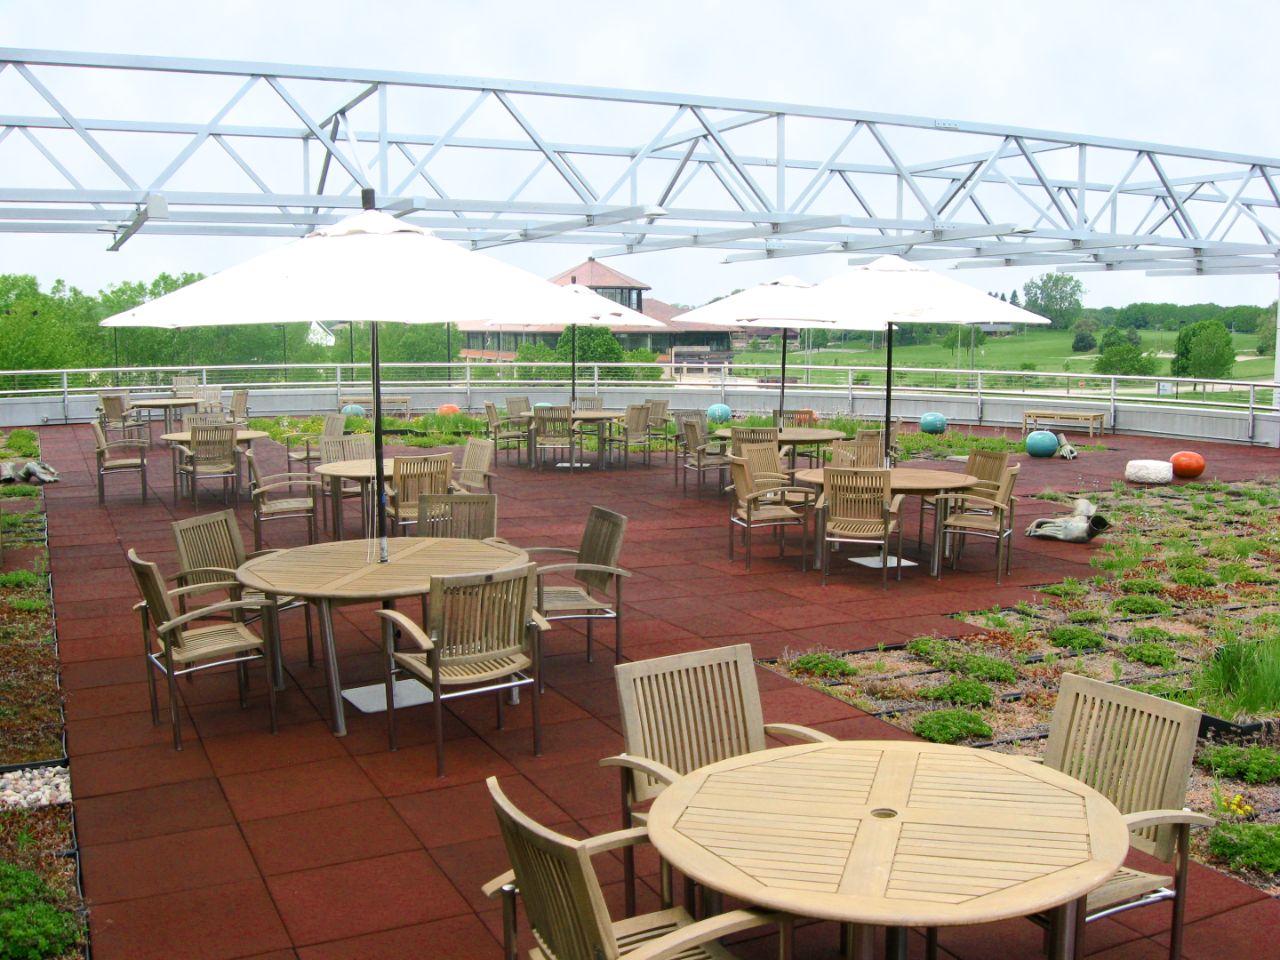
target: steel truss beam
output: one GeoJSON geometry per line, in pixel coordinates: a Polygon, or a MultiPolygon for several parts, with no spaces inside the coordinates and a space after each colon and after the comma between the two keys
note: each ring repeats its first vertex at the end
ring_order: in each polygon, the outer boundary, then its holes
{"type": "Polygon", "coordinates": [[[1146,270],[1183,273],[1280,273],[1280,159],[994,125],[735,99],[352,69],[0,48],[0,232],[103,232],[114,250],[130,238],[193,235],[296,236],[360,208],[360,189],[373,187],[381,207],[475,248],[523,242],[586,243],[600,256],[694,247],[724,250],[728,261],[844,252],[955,260],[974,266],[1042,264],[1077,270],[1146,270]]]}

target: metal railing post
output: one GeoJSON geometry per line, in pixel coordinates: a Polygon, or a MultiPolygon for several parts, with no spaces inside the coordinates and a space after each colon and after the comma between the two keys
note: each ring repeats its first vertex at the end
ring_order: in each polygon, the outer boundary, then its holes
{"type": "Polygon", "coordinates": [[[473,398],[472,389],[472,372],[471,359],[468,358],[465,363],[464,370],[464,398],[466,402],[466,409],[471,411],[473,398]]]}
{"type": "MultiPolygon", "coordinates": [[[[342,405],[341,403],[342,385],[342,368],[341,364],[337,364],[334,368],[335,410],[340,410],[342,405]]],[[[354,380],[354,367],[352,375],[354,380]]]]}
{"type": "Polygon", "coordinates": [[[1116,429],[1117,411],[1117,380],[1115,375],[1110,376],[1110,403],[1111,425],[1113,435],[1116,429]]]}
{"type": "Polygon", "coordinates": [[[1247,438],[1250,443],[1254,442],[1255,434],[1255,410],[1256,386],[1251,384],[1249,388],[1248,417],[1248,431],[1247,438]]]}
{"type": "Polygon", "coordinates": [[[63,418],[64,423],[69,423],[69,384],[68,373],[65,369],[61,375],[62,398],[63,418]]]}
{"type": "Polygon", "coordinates": [[[721,366],[720,377],[720,402],[727,405],[727,383],[728,365],[721,366]]]}
{"type": "Polygon", "coordinates": [[[982,374],[981,371],[975,371],[976,377],[975,387],[976,389],[976,407],[977,415],[976,419],[978,425],[982,425],[983,415],[982,374]]]}

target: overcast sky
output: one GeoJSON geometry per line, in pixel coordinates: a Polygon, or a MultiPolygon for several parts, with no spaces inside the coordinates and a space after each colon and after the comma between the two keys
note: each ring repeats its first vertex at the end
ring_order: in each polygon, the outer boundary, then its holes
{"type": "MultiPolygon", "coordinates": [[[[1272,44],[1280,29],[1280,4],[1254,0],[1080,0],[985,0],[981,3],[743,0],[646,0],[629,3],[569,0],[416,0],[222,0],[210,4],[115,0],[0,0],[0,46],[328,65],[682,92],[995,123],[1280,157],[1272,44]]],[[[58,277],[91,292],[119,280],[147,280],[162,271],[215,271],[264,249],[264,240],[150,240],[143,233],[111,255],[102,236],[0,235],[0,273],[35,273],[45,287],[58,277]]],[[[654,297],[695,304],[736,287],[792,272],[816,280],[839,271],[848,258],[833,255],[722,267],[719,254],[674,253],[615,258],[609,264],[652,285],[654,297]]],[[[1277,278],[1148,278],[1138,273],[1082,274],[1088,306],[1117,305],[1137,300],[1263,304],[1277,299],[1277,278]]],[[[584,258],[590,247],[548,245],[503,249],[502,257],[549,277],[584,258]]],[[[956,270],[953,275],[981,289],[1011,291],[1041,270],[956,270]]]]}

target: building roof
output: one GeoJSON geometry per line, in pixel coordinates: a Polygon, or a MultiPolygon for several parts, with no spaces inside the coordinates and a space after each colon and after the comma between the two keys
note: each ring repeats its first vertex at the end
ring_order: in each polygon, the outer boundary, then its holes
{"type": "Polygon", "coordinates": [[[576,279],[576,283],[592,288],[626,288],[649,290],[649,286],[601,264],[593,258],[588,258],[588,260],[551,278],[551,282],[561,285],[568,285],[576,279]]]}

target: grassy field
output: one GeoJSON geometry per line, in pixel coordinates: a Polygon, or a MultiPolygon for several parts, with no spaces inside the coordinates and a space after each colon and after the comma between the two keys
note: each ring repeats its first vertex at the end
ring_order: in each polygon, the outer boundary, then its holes
{"type": "MultiPolygon", "coordinates": [[[[1097,352],[1073,353],[1070,348],[1073,336],[1069,331],[1049,330],[1028,330],[1017,335],[991,338],[977,348],[974,364],[977,369],[1032,370],[1043,372],[1091,373],[1097,352]]],[[[799,364],[882,367],[886,361],[885,350],[878,345],[874,351],[864,344],[811,351],[789,348],[787,362],[799,364]]],[[[894,346],[894,367],[920,367],[944,370],[970,369],[968,349],[958,363],[955,351],[946,349],[937,343],[894,346]]],[[[1255,357],[1257,335],[1236,333],[1233,337],[1237,356],[1248,354],[1250,359],[1237,361],[1230,379],[1270,379],[1274,366],[1271,356],[1255,357]]],[[[1166,331],[1143,331],[1143,350],[1172,353],[1177,333],[1166,331]]],[[[739,351],[735,356],[735,365],[757,364],[778,365],[780,350],[739,351]]],[[[814,372],[813,380],[829,382],[845,382],[846,375],[838,372],[814,372]]],[[[1169,358],[1161,358],[1156,375],[1169,375],[1169,358]]],[[[873,375],[870,382],[877,383],[884,380],[873,375]]]]}

